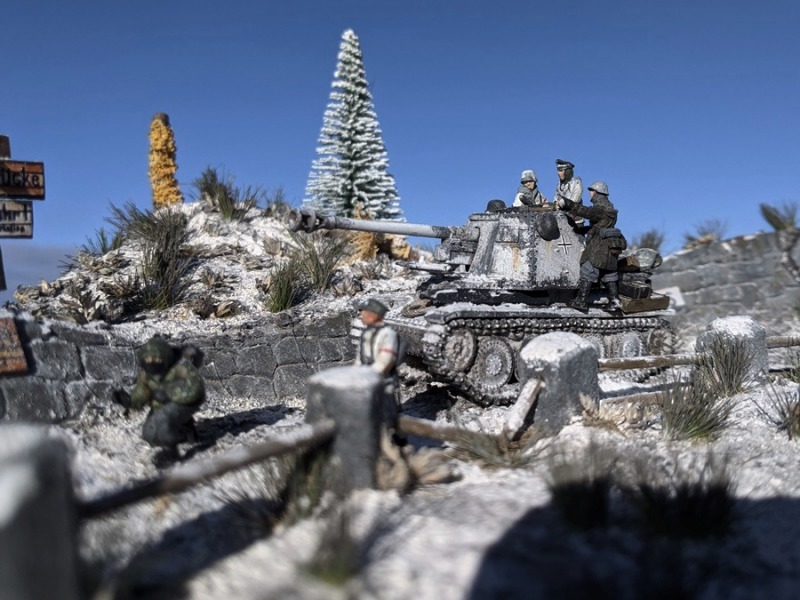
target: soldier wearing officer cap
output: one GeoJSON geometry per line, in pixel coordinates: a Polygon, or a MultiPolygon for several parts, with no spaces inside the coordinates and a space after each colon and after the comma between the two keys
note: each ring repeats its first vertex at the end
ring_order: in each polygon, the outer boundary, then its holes
{"type": "Polygon", "coordinates": [[[561,209],[565,208],[566,200],[579,205],[582,203],[582,180],[578,177],[574,176],[574,164],[568,161],[561,159],[556,159],[556,166],[559,179],[553,200],[556,207],[561,209]]]}
{"type": "Polygon", "coordinates": [[[514,207],[525,206],[542,206],[548,201],[541,193],[537,186],[538,179],[534,170],[523,170],[521,176],[521,184],[517,191],[513,204],[514,207]]]}

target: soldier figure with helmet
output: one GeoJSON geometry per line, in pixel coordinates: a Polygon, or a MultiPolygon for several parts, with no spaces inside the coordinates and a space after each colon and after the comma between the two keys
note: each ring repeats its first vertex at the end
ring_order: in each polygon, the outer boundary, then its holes
{"type": "Polygon", "coordinates": [[[523,170],[521,176],[521,184],[515,196],[513,206],[517,207],[522,206],[527,206],[531,207],[544,205],[547,201],[540,191],[537,186],[538,179],[534,170],[523,170]]]}
{"type": "Polygon", "coordinates": [[[593,283],[600,281],[606,285],[609,299],[608,310],[619,311],[621,307],[618,289],[618,256],[627,246],[627,242],[621,232],[616,226],[618,212],[610,201],[608,186],[604,181],[595,181],[589,188],[592,206],[587,207],[565,199],[564,208],[572,214],[589,220],[590,225],[586,238],[586,245],[580,259],[579,289],[576,298],[570,303],[571,307],[584,312],[588,310],[587,298],[593,283]]]}
{"type": "Polygon", "coordinates": [[[178,444],[185,441],[194,441],[196,435],[193,416],[205,400],[205,384],[197,369],[203,361],[202,352],[192,344],[181,348],[174,348],[156,334],[138,349],[137,357],[140,368],[135,384],[130,394],[117,392],[115,400],[125,407],[137,410],[150,408],[142,429],[142,437],[151,446],[163,448],[166,454],[155,458],[157,462],[164,460],[169,461],[178,457],[177,448],[178,444]]]}

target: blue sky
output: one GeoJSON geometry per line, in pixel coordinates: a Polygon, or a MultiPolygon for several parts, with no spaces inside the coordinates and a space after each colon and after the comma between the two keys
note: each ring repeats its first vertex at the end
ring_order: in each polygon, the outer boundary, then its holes
{"type": "Polygon", "coordinates": [[[716,219],[726,224],[726,238],[769,229],[757,206],[800,201],[797,189],[800,157],[800,5],[790,0],[645,2],[630,0],[553,2],[461,0],[457,1],[301,0],[193,1],[5,0],[0,41],[5,64],[0,133],[10,137],[13,159],[45,162],[47,200],[36,203],[32,240],[0,240],[9,291],[0,295],[4,301],[17,286],[56,278],[63,258],[105,226],[109,204],[151,207],[147,165],[149,123],[154,113],[168,112],[178,143],[178,178],[187,197],[193,180],[209,165],[236,176],[237,184],[283,189],[293,205],[301,203],[329,93],[342,31],[351,27],[360,38],[366,71],[405,216],[409,222],[459,225],[494,197],[511,201],[522,169],[535,168],[544,194],[551,197],[556,181],[555,158],[571,159],[585,184],[604,179],[620,212],[619,225],[629,238],[654,228],[666,233],[665,252],[676,251],[699,224],[716,219]]]}

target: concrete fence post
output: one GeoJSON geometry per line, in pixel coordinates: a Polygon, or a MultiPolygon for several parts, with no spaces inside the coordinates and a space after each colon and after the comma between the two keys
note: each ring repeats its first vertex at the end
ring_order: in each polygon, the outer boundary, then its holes
{"type": "Polygon", "coordinates": [[[695,346],[698,353],[713,351],[715,341],[719,340],[724,344],[732,347],[741,344],[741,348],[751,360],[747,375],[748,378],[754,381],[762,381],[767,375],[769,371],[769,362],[767,336],[766,328],[749,316],[734,316],[716,319],[709,324],[704,332],[698,336],[695,346]]]}
{"type": "Polygon", "coordinates": [[[597,408],[599,402],[600,392],[598,381],[598,352],[591,342],[576,334],[565,332],[553,332],[533,338],[520,350],[520,381],[522,390],[526,389],[525,383],[531,380],[538,380],[543,384],[537,398],[534,411],[533,424],[545,432],[555,434],[568,424],[573,416],[577,416],[583,413],[582,395],[597,408]]]}
{"type": "Polygon", "coordinates": [[[359,488],[378,489],[377,466],[381,453],[381,432],[385,425],[391,425],[392,412],[384,393],[383,378],[369,367],[361,366],[348,366],[329,369],[313,375],[308,381],[306,422],[313,423],[329,418],[336,422],[337,431],[331,446],[327,471],[324,475],[326,487],[342,497],[359,488]]]}
{"type": "Polygon", "coordinates": [[[0,596],[5,600],[78,600],[79,594],[76,525],[77,518],[65,445],[62,441],[48,437],[45,429],[25,424],[2,424],[0,428],[0,596]]]}

